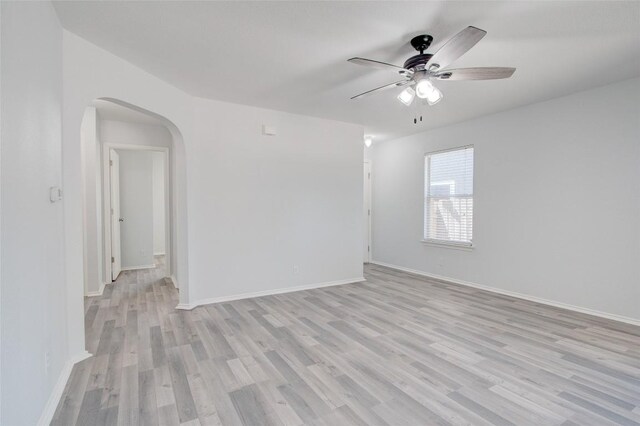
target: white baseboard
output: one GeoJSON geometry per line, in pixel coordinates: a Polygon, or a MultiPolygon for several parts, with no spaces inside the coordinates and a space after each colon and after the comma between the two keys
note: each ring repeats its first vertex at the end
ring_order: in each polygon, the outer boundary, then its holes
{"type": "Polygon", "coordinates": [[[147,269],[152,269],[156,267],[156,265],[155,264],[152,264],[148,265],[142,265],[138,266],[122,267],[121,270],[122,271],[136,270],[147,269]]]}
{"type": "Polygon", "coordinates": [[[175,288],[178,289],[179,289],[179,287],[177,279],[174,274],[169,277],[171,279],[173,283],[175,288]]]}
{"type": "Polygon", "coordinates": [[[524,294],[501,289],[457,279],[429,273],[379,261],[372,260],[370,263],[434,279],[454,284],[458,284],[512,297],[546,305],[564,309],[590,315],[633,325],[640,326],[640,319],[632,318],[586,308],[524,294]]]}
{"type": "Polygon", "coordinates": [[[176,309],[189,310],[193,309],[198,306],[218,303],[251,298],[288,293],[319,288],[334,286],[366,281],[364,277],[357,277],[353,278],[328,282],[318,283],[307,285],[269,290],[219,297],[198,300],[187,304],[181,303],[176,306],[176,309]]]}
{"type": "Polygon", "coordinates": [[[162,256],[166,254],[165,252],[157,252],[159,253],[155,253],[152,255],[157,256],[162,256]]]}
{"type": "Polygon", "coordinates": [[[37,424],[39,426],[46,426],[50,425],[67,383],[72,371],[74,365],[79,362],[84,360],[92,356],[89,352],[83,351],[67,360],[52,391],[43,411],[37,424]]]}
{"type": "Polygon", "coordinates": [[[86,297],[91,297],[102,296],[105,286],[108,283],[102,283],[100,286],[98,291],[92,292],[88,292],[86,295],[86,297]]]}

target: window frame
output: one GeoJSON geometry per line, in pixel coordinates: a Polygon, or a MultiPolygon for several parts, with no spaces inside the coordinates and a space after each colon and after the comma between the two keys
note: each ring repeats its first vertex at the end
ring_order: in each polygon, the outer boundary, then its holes
{"type": "Polygon", "coordinates": [[[427,191],[431,183],[431,156],[448,152],[457,151],[473,148],[473,161],[472,182],[473,190],[472,194],[473,206],[475,209],[475,146],[472,144],[433,151],[425,153],[423,159],[423,189],[422,193],[423,203],[423,227],[421,242],[425,244],[437,247],[450,248],[466,250],[470,250],[474,248],[475,244],[473,239],[475,222],[475,214],[472,218],[472,239],[469,241],[457,241],[432,238],[427,238],[427,214],[429,206],[428,201],[429,196],[427,191]],[[427,158],[429,161],[427,165],[427,158]]]}

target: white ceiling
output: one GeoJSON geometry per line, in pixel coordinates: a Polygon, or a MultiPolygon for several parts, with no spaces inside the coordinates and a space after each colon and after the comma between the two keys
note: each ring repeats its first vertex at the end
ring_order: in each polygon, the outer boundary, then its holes
{"type": "Polygon", "coordinates": [[[65,28],[196,96],[363,124],[378,140],[408,134],[555,97],[640,75],[640,2],[550,2],[401,2],[327,2],[323,1],[275,2],[71,2],[55,2],[56,10],[65,28]],[[414,53],[408,42],[415,34],[428,33],[434,37],[431,54],[449,38],[469,24],[487,30],[487,36],[452,66],[517,66],[513,78],[506,80],[437,83],[445,97],[438,105],[420,108],[425,121],[417,125],[412,124],[416,110],[400,104],[395,98],[399,88],[355,101],[349,99],[352,95],[397,80],[396,75],[347,63],[348,57],[359,56],[399,64],[414,53]]]}

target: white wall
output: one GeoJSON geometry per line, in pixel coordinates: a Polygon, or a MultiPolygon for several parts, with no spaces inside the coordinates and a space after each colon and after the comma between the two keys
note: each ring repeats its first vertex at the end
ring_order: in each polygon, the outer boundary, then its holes
{"type": "Polygon", "coordinates": [[[140,123],[126,122],[99,118],[99,129],[100,143],[105,144],[136,145],[146,146],[165,147],[170,148],[172,145],[172,138],[170,133],[166,127],[159,125],[153,125],[140,123]]]}
{"type": "Polygon", "coordinates": [[[189,152],[189,242],[191,297],[193,301],[211,298],[362,277],[362,128],[355,125],[306,117],[263,109],[199,99],[195,108],[195,137],[189,152]],[[276,126],[278,136],[265,136],[261,134],[263,124],[276,126]]]}
{"type": "Polygon", "coordinates": [[[84,236],[84,254],[85,264],[84,273],[85,295],[95,295],[100,291],[105,280],[102,271],[104,262],[101,253],[96,252],[96,248],[102,246],[102,233],[101,229],[102,209],[101,195],[102,191],[101,165],[101,149],[98,139],[98,119],[95,107],[87,107],[81,124],[82,156],[85,170],[91,171],[84,174],[83,187],[85,201],[83,217],[85,231],[84,236]]]}
{"type": "Polygon", "coordinates": [[[121,225],[121,260],[123,269],[132,269],[152,266],[154,262],[153,253],[153,235],[154,231],[153,210],[153,153],[149,151],[129,150],[115,150],[119,154],[120,164],[120,214],[124,220],[121,225]]]}
{"type": "MultiPolygon", "coordinates": [[[[190,236],[190,274],[200,285],[191,287],[190,304],[206,299],[362,277],[362,235],[351,213],[358,204],[361,217],[362,181],[362,129],[358,126],[237,105],[198,99],[195,108],[195,137],[187,150],[190,169],[189,180],[196,220],[190,216],[189,224],[194,227],[194,234],[190,236]],[[262,124],[278,125],[279,134],[274,137],[262,136],[262,124]],[[361,241],[354,252],[353,241],[361,241]]],[[[99,133],[101,143],[165,146],[171,146],[170,134],[161,127],[100,119],[99,133]]],[[[133,260],[132,249],[125,244],[126,225],[122,233],[123,267],[143,266],[142,259],[133,260]]],[[[137,234],[130,244],[142,244],[147,238],[137,234]]],[[[136,247],[136,253],[144,249],[136,247]]]]}
{"type": "Polygon", "coordinates": [[[61,184],[62,31],[51,4],[42,2],[1,2],[1,11],[1,134],[1,240],[1,304],[0,309],[1,331],[1,425],[34,425],[38,420],[68,357],[64,263],[63,204],[49,202],[49,187],[61,184]],[[48,369],[45,360],[47,353],[50,359],[48,369]]]}
{"type": "Polygon", "coordinates": [[[165,170],[164,172],[166,158],[166,154],[161,152],[152,152],[153,170],[153,249],[154,255],[162,255],[166,254],[165,243],[166,234],[165,229],[166,225],[165,220],[165,170]]]}
{"type": "MultiPolygon", "coordinates": [[[[71,183],[74,195],[73,178],[79,165],[75,152],[78,142],[72,130],[80,125],[78,115],[95,97],[115,98],[159,114],[176,125],[185,141],[176,156],[183,164],[172,164],[171,172],[184,187],[175,191],[178,206],[186,205],[176,224],[178,234],[187,230],[188,237],[180,240],[184,245],[179,248],[179,264],[188,258],[188,270],[180,268],[177,278],[181,285],[180,302],[187,306],[193,301],[255,291],[355,278],[362,275],[362,130],[360,126],[193,98],[117,57],[68,32],[64,32],[65,63],[65,121],[65,158],[69,168],[65,180],[71,183]],[[265,143],[260,131],[263,123],[279,125],[281,134],[265,143]],[[264,180],[253,191],[250,184],[264,175],[264,180]],[[275,198],[268,200],[264,191],[273,189],[275,198]],[[230,225],[237,231],[237,238],[232,239],[230,225]],[[292,207],[291,214],[298,222],[291,221],[287,208],[292,207]],[[248,270],[245,265],[255,265],[257,270],[248,270]],[[298,266],[299,274],[293,274],[293,265],[298,266]],[[307,194],[316,191],[316,198],[307,194]],[[269,224],[261,229],[258,223],[269,224]]],[[[70,270],[77,271],[75,243],[79,231],[73,228],[68,246],[70,270]]],[[[78,278],[74,276],[69,279],[70,285],[78,278]]],[[[70,226],[74,227],[73,217],[69,217],[70,226]]]]}
{"type": "Polygon", "coordinates": [[[528,106],[384,143],[375,144],[372,152],[373,172],[373,258],[377,261],[589,309],[640,320],[640,223],[637,218],[640,207],[640,78],[623,82],[528,106]],[[420,242],[423,230],[423,157],[427,152],[474,143],[475,152],[474,250],[467,251],[429,246],[420,242]]]}

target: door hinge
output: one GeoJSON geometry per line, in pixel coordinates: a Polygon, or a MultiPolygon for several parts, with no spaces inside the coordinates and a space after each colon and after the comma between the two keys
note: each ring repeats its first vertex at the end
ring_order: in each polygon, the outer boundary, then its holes
{"type": "Polygon", "coordinates": [[[111,160],[109,160],[109,165],[112,166],[113,165],[113,161],[111,160]]]}
{"type": "Polygon", "coordinates": [[[370,246],[368,246],[368,252],[370,252],[370,246]]]}
{"type": "Polygon", "coordinates": [[[369,171],[368,175],[368,179],[370,179],[371,175],[369,171]]]}
{"type": "Polygon", "coordinates": [[[111,263],[114,263],[115,261],[114,257],[112,255],[111,259],[111,263]]]}
{"type": "Polygon", "coordinates": [[[369,214],[369,217],[371,212],[369,208],[368,210],[368,216],[369,214]]]}

